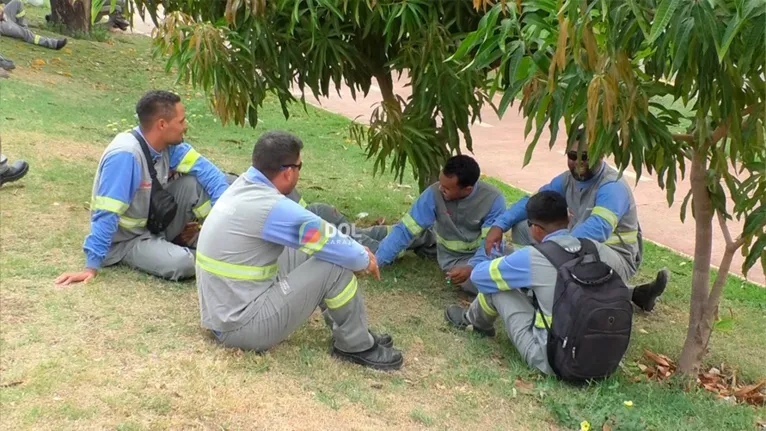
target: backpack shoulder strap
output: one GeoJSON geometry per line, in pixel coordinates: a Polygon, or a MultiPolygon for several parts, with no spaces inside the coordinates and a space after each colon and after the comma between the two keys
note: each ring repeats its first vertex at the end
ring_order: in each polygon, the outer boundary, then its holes
{"type": "Polygon", "coordinates": [[[134,128],[130,132],[138,141],[140,145],[149,169],[150,175],[153,181],[157,181],[156,175],[156,171],[154,165],[147,143],[143,137],[134,128]]]}
{"type": "Polygon", "coordinates": [[[567,251],[557,243],[554,241],[548,241],[534,245],[534,248],[538,250],[542,255],[548,259],[555,268],[558,269],[567,262],[573,259],[577,255],[567,251]]]}
{"type": "Polygon", "coordinates": [[[600,256],[597,247],[592,240],[585,238],[578,238],[580,242],[581,246],[581,252],[584,252],[584,254],[589,254],[595,256],[598,261],[601,261],[600,256]]]}

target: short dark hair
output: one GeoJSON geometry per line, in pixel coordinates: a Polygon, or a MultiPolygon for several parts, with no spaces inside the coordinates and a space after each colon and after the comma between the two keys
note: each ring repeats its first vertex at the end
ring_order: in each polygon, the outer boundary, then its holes
{"type": "Polygon", "coordinates": [[[467,155],[457,155],[448,159],[442,171],[444,175],[450,177],[457,176],[459,186],[463,188],[475,185],[480,177],[480,168],[477,162],[471,157],[467,155]]]}
{"type": "Polygon", "coordinates": [[[175,107],[181,100],[180,96],[171,92],[162,90],[153,90],[144,94],[137,103],[136,108],[136,112],[140,125],[144,128],[150,128],[159,116],[167,120],[171,119],[176,115],[176,111],[175,107]]]}
{"type": "Polygon", "coordinates": [[[543,227],[564,225],[568,225],[568,208],[566,198],[558,192],[552,191],[542,191],[530,197],[526,204],[527,218],[532,223],[543,225],[543,227]]]}
{"type": "Polygon", "coordinates": [[[254,147],[252,155],[252,166],[262,172],[267,178],[271,179],[278,174],[282,167],[288,165],[296,163],[303,148],[303,143],[299,138],[291,134],[281,131],[269,131],[260,136],[254,147]]]}

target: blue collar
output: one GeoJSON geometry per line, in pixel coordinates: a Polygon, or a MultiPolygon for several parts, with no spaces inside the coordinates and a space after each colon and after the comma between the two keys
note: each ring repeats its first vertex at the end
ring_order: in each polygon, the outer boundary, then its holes
{"type": "Polygon", "coordinates": [[[560,229],[549,234],[543,238],[543,242],[544,242],[553,237],[565,235],[569,234],[569,229],[564,228],[566,229],[560,229]]]}
{"type": "Polygon", "coordinates": [[[254,167],[251,166],[244,174],[246,179],[252,183],[261,183],[273,188],[276,188],[271,181],[260,171],[254,167]]]}
{"type": "MultiPolygon", "coordinates": [[[[152,156],[153,160],[157,160],[161,155],[162,154],[158,152],[150,145],[148,145],[148,141],[147,140],[147,145],[152,156]]],[[[146,141],[145,135],[144,135],[141,130],[138,126],[134,128],[138,133],[146,141]]]]}

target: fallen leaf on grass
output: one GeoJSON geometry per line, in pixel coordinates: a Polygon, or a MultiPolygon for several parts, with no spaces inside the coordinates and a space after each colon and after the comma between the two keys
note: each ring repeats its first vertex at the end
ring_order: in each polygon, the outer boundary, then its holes
{"type": "Polygon", "coordinates": [[[523,381],[520,377],[517,377],[514,383],[514,386],[519,389],[520,392],[526,394],[532,393],[533,389],[534,389],[534,385],[531,383],[523,381]]]}
{"type": "Polygon", "coordinates": [[[41,59],[36,59],[32,61],[32,65],[35,66],[42,66],[46,64],[45,60],[41,59]]]}
{"type": "Polygon", "coordinates": [[[670,368],[670,363],[669,358],[663,355],[659,355],[652,352],[648,350],[645,350],[645,356],[652,360],[658,364],[664,367],[670,368]]]}
{"type": "Polygon", "coordinates": [[[23,380],[17,380],[19,381],[14,381],[0,384],[0,387],[6,388],[20,385],[23,383],[23,380]]]}

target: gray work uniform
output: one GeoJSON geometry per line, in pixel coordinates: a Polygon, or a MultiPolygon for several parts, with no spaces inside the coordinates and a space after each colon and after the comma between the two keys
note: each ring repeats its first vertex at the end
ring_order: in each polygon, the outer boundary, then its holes
{"type": "Polygon", "coordinates": [[[252,181],[243,175],[234,182],[218,201],[205,222],[198,243],[196,273],[202,326],[212,331],[225,346],[258,351],[266,351],[286,338],[308,319],[318,306],[324,311],[326,321],[331,325],[336,347],[345,352],[359,352],[372,348],[374,341],[369,331],[362,297],[356,277],[352,271],[301,251],[262,239],[267,218],[278,201],[286,198],[270,185],[252,181]]]}
{"type": "MultiPolygon", "coordinates": [[[[479,179],[475,185],[472,193],[465,198],[456,200],[446,201],[439,189],[439,182],[431,185],[435,206],[435,220],[431,230],[435,238],[437,255],[437,261],[441,269],[446,271],[451,269],[468,265],[470,260],[482,244],[489,230],[485,225],[486,220],[497,198],[502,196],[497,188],[479,179]]],[[[414,235],[419,235],[422,229],[408,213],[403,220],[408,229],[414,235]]],[[[478,292],[469,279],[460,285],[461,289],[470,293],[478,292]]]]}
{"type": "Polygon", "coordinates": [[[129,206],[120,216],[118,228],[112,238],[110,249],[102,265],[109,266],[122,262],[129,266],[159,277],[175,281],[193,277],[195,273],[195,256],[189,249],[170,242],[180,234],[188,222],[205,219],[210,209],[210,197],[194,176],[180,175],[174,178],[169,178],[170,155],[168,150],[162,152],[154,164],[158,180],[169,193],[173,196],[178,207],[175,217],[162,235],[154,235],[147,230],[146,225],[149,211],[152,181],[147,162],[139,143],[130,133],[119,133],[105,150],[95,175],[92,194],[94,200],[97,193],[102,165],[108,156],[114,152],[131,152],[141,166],[141,184],[129,206]]]}
{"type": "Polygon", "coordinates": [[[0,23],[0,35],[23,40],[26,42],[42,46],[48,48],[55,49],[58,41],[57,39],[36,35],[27,28],[27,23],[25,17],[26,12],[23,8],[23,4],[18,0],[11,0],[4,8],[4,18],[0,23]]]}
{"type": "MultiPolygon", "coordinates": [[[[564,174],[563,183],[567,205],[572,216],[570,220],[570,230],[586,220],[593,214],[596,199],[599,188],[609,183],[620,181],[625,183],[625,188],[629,194],[630,206],[628,211],[617,221],[613,233],[604,243],[624,258],[619,264],[621,272],[628,274],[628,278],[623,279],[627,281],[636,274],[642,261],[643,247],[635,200],[629,187],[617,170],[605,163],[603,170],[595,180],[591,186],[582,190],[578,190],[577,182],[568,171],[564,174]]],[[[511,240],[515,247],[534,244],[526,220],[516,224],[512,228],[511,240]]]]}
{"type": "MultiPolygon", "coordinates": [[[[474,327],[487,330],[493,327],[495,320],[499,317],[502,321],[509,337],[521,356],[530,367],[536,368],[546,374],[554,375],[547,358],[547,341],[548,335],[540,313],[535,311],[531,297],[523,289],[512,289],[489,294],[479,293],[470,306],[466,316],[474,327]]],[[[530,265],[531,283],[528,287],[534,291],[540,308],[545,315],[546,320],[550,325],[552,310],[557,274],[555,267],[536,249],[530,248],[530,265]]],[[[625,278],[628,274],[622,258],[613,248],[594,241],[601,261],[612,267],[619,276],[625,278]]],[[[554,241],[570,252],[576,252],[580,250],[579,240],[569,235],[552,236],[548,241],[554,241]]]]}

